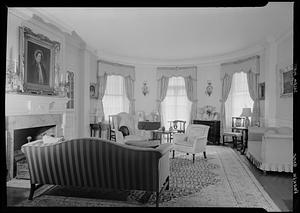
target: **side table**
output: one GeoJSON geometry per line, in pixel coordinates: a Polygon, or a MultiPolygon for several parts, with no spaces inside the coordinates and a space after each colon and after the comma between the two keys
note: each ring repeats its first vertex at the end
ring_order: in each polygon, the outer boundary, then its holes
{"type": "Polygon", "coordinates": [[[236,131],[235,130],[239,131],[244,135],[244,139],[242,149],[240,150],[242,150],[241,154],[244,154],[246,149],[248,145],[248,128],[244,127],[232,127],[232,132],[236,131]]]}
{"type": "Polygon", "coordinates": [[[99,138],[101,138],[101,123],[93,123],[95,124],[90,124],[90,136],[92,137],[96,137],[96,132],[99,131],[99,138]]]}

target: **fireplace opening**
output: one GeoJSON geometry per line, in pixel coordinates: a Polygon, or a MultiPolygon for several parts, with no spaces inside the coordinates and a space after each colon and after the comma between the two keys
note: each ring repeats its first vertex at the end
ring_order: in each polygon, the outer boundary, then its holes
{"type": "Polygon", "coordinates": [[[57,125],[50,125],[48,126],[44,126],[31,128],[27,128],[14,130],[14,153],[13,151],[14,156],[13,177],[17,178],[18,179],[29,179],[28,165],[27,164],[26,158],[24,154],[21,150],[22,145],[31,141],[42,139],[43,135],[46,135],[44,134],[55,136],[55,128],[53,128],[57,125]]]}

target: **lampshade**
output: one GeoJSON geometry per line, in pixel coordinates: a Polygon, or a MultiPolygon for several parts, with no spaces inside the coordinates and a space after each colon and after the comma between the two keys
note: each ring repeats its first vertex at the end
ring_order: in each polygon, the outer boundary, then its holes
{"type": "Polygon", "coordinates": [[[251,108],[243,108],[242,115],[241,113],[240,117],[250,117],[252,115],[251,110],[251,108]]]}
{"type": "Polygon", "coordinates": [[[98,108],[97,107],[96,111],[95,115],[96,114],[95,118],[96,116],[96,121],[97,123],[102,121],[104,115],[102,111],[98,108]]]}

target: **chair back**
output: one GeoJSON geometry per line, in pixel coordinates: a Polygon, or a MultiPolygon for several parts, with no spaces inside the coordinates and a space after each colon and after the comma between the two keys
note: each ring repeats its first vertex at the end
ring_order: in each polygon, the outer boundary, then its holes
{"type": "Polygon", "coordinates": [[[172,130],[179,133],[185,133],[185,129],[186,129],[185,127],[186,121],[180,120],[172,120],[174,121],[169,121],[170,125],[170,129],[172,126],[172,130]]]}
{"type": "Polygon", "coordinates": [[[130,135],[131,134],[135,134],[135,132],[138,127],[137,128],[138,122],[138,116],[134,116],[129,114],[130,113],[125,112],[121,112],[115,115],[109,115],[109,122],[111,129],[120,130],[118,129],[122,126],[126,126],[129,130],[130,135]]]}
{"type": "Polygon", "coordinates": [[[246,127],[246,118],[244,117],[232,117],[232,127],[246,127]]]}
{"type": "Polygon", "coordinates": [[[189,124],[187,128],[186,133],[188,137],[199,136],[206,136],[207,138],[208,134],[208,133],[210,126],[199,124],[189,124]]]}

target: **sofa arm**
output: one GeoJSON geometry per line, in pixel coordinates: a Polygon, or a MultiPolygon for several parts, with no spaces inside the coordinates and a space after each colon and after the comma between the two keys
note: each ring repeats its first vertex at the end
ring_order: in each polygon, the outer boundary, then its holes
{"type": "Polygon", "coordinates": [[[156,150],[160,152],[162,156],[167,153],[167,152],[171,150],[172,146],[172,144],[170,143],[166,143],[162,144],[155,149],[156,150]]]}

